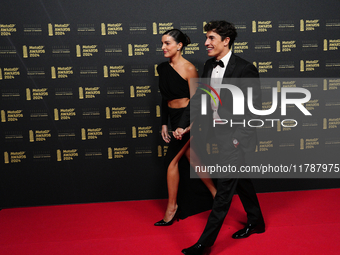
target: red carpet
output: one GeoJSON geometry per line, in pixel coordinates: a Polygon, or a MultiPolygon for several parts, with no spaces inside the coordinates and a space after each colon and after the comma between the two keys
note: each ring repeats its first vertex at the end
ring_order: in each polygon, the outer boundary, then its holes
{"type": "MultiPolygon", "coordinates": [[[[168,227],[154,227],[153,223],[162,218],[166,205],[166,200],[154,200],[150,201],[140,201],[40,207],[26,208],[4,209],[0,211],[0,255],[6,255],[27,254],[31,255],[38,254],[73,254],[98,255],[103,254],[142,255],[146,254],[179,255],[181,250],[195,243],[199,237],[205,225],[209,212],[202,213],[177,222],[168,227]]],[[[266,233],[253,235],[246,239],[235,240],[230,237],[234,232],[241,228],[246,221],[246,217],[239,199],[235,195],[231,208],[216,242],[211,251],[211,255],[218,254],[246,254],[257,255],[324,254],[331,255],[340,254],[340,225],[339,221],[340,201],[340,189],[270,193],[258,194],[267,226],[266,233]]]]}

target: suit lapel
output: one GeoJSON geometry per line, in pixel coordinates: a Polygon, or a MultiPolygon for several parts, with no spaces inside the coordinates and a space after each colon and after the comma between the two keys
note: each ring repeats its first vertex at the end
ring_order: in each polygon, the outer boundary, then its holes
{"type": "MultiPolygon", "coordinates": [[[[224,74],[222,84],[227,84],[229,83],[229,79],[227,78],[231,78],[236,65],[236,57],[232,53],[230,58],[224,74]]],[[[221,99],[225,94],[227,91],[225,89],[221,89],[220,94],[221,99]]]]}
{"type": "Polygon", "coordinates": [[[213,66],[212,64],[213,60],[212,58],[211,60],[206,63],[207,66],[208,64],[207,68],[207,72],[205,77],[210,79],[212,74],[213,66]]]}
{"type": "Polygon", "coordinates": [[[230,58],[224,74],[224,78],[226,78],[231,77],[233,72],[236,65],[236,58],[233,53],[232,55],[231,53],[231,57],[230,58]]]}

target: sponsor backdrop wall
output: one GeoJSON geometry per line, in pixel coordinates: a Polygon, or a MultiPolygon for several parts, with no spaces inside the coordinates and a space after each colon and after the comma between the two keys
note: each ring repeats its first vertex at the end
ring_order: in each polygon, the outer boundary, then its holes
{"type": "MultiPolygon", "coordinates": [[[[270,164],[274,165],[303,164],[339,164],[340,138],[340,32],[339,1],[284,1],[280,2],[266,1],[137,1],[85,1],[63,0],[57,1],[2,1],[0,11],[0,88],[1,134],[0,207],[4,207],[165,198],[167,194],[166,187],[166,174],[162,161],[167,148],[160,135],[160,96],[158,84],[157,64],[166,61],[161,50],[161,33],[172,28],[179,28],[189,36],[192,42],[183,52],[183,56],[196,65],[200,75],[207,57],[204,44],[205,36],[202,28],[206,22],[216,19],[224,19],[234,23],[239,34],[232,51],[256,65],[262,78],[282,78],[275,83],[280,93],[280,88],[302,86],[311,92],[312,100],[304,105],[313,115],[308,117],[295,109],[288,110],[287,117],[278,116],[273,128],[267,124],[259,129],[259,144],[257,152],[249,156],[251,165],[270,164]],[[294,118],[298,121],[297,127],[286,127],[280,124],[281,120],[294,118]],[[319,78],[300,85],[297,78],[319,78]]],[[[307,179],[282,178],[253,180],[259,192],[340,187],[338,178],[315,178],[309,174],[307,179]]],[[[264,109],[270,107],[272,86],[263,83],[264,109]]]]}

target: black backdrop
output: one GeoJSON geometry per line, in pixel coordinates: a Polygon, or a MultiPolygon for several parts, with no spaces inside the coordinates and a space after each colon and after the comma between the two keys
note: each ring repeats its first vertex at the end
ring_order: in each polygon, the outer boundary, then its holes
{"type": "MultiPolygon", "coordinates": [[[[214,19],[224,19],[234,23],[240,32],[232,51],[257,65],[262,78],[285,78],[287,87],[298,82],[294,78],[322,78],[322,82],[306,86],[312,92],[312,102],[306,106],[313,114],[312,118],[302,120],[297,128],[259,129],[260,145],[257,152],[249,156],[254,164],[269,163],[275,164],[290,163],[319,163],[334,164],[339,163],[340,91],[340,32],[339,1],[332,0],[325,3],[318,1],[283,1],[274,5],[273,1],[136,1],[63,1],[2,1],[0,11],[0,76],[1,144],[0,197],[1,207],[130,200],[166,198],[166,174],[161,160],[167,148],[160,138],[160,98],[156,65],[166,60],[161,50],[161,34],[169,28],[179,28],[190,36],[192,43],[184,52],[184,57],[195,64],[200,74],[207,58],[204,45],[203,24],[214,19]]],[[[340,187],[339,179],[278,179],[254,179],[258,192],[340,187]]],[[[268,94],[268,88],[262,87],[264,96],[268,94]]]]}

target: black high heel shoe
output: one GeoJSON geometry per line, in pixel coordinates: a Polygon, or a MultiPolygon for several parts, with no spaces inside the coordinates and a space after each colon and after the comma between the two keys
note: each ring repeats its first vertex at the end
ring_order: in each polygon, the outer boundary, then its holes
{"type": "Polygon", "coordinates": [[[170,221],[166,222],[163,219],[159,221],[154,224],[156,226],[168,226],[172,225],[175,220],[179,221],[179,208],[177,208],[177,209],[174,216],[173,217],[170,221]]]}

